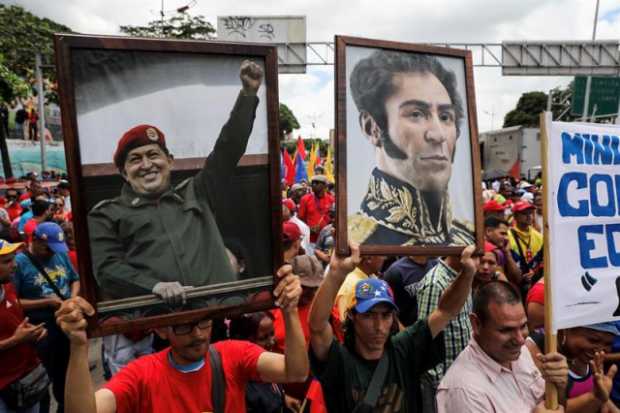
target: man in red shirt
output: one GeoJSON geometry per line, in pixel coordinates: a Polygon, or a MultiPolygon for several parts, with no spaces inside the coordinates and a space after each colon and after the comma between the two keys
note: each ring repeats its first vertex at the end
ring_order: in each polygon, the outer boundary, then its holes
{"type": "MultiPolygon", "coordinates": [[[[42,324],[32,326],[24,315],[16,294],[15,289],[11,282],[11,275],[15,268],[15,251],[23,244],[19,243],[12,244],[0,239],[0,367],[0,395],[7,390],[9,385],[32,371],[39,364],[34,343],[46,335],[46,331],[42,324]]],[[[39,412],[39,402],[27,408],[18,408],[17,412],[39,412]]],[[[11,412],[4,399],[0,397],[0,412],[11,412]]]]}
{"type": "Polygon", "coordinates": [[[53,204],[45,200],[39,199],[35,199],[32,204],[31,208],[33,213],[33,217],[29,220],[28,220],[24,226],[24,232],[26,239],[26,244],[29,245],[32,243],[33,234],[38,225],[43,222],[48,220],[52,217],[53,213],[52,206],[53,204]]]}
{"type": "Polygon", "coordinates": [[[17,190],[13,188],[7,189],[5,197],[7,201],[5,208],[8,213],[11,222],[20,216],[22,211],[22,207],[18,201],[19,195],[17,190]]]}
{"type": "Polygon", "coordinates": [[[321,229],[330,222],[329,215],[329,209],[334,202],[334,198],[327,190],[328,179],[323,175],[314,175],[311,180],[312,193],[304,195],[301,199],[299,205],[298,217],[306,223],[310,228],[311,233],[310,240],[312,243],[316,242],[321,229]]]}
{"type": "MultiPolygon", "coordinates": [[[[87,325],[86,316],[94,315],[94,309],[83,298],[77,297],[64,302],[56,314],[58,323],[71,340],[71,356],[67,375],[65,399],[65,413],[78,413],[148,412],[155,413],[184,412],[216,412],[212,396],[213,373],[210,358],[205,356],[209,351],[212,321],[208,319],[199,319],[186,324],[155,329],[160,336],[170,341],[171,347],[161,352],[141,357],[128,365],[118,373],[101,389],[95,393],[88,365],[88,341],[85,330],[87,325]]],[[[291,266],[285,265],[276,273],[280,280],[274,290],[275,301],[283,313],[287,330],[285,355],[278,354],[266,351],[258,345],[249,342],[229,340],[216,343],[212,346],[220,356],[224,379],[224,391],[213,396],[224,396],[224,412],[234,413],[245,411],[245,386],[250,381],[261,381],[270,383],[303,382],[307,377],[309,363],[297,308],[301,290],[299,278],[293,274],[291,266]]]]}

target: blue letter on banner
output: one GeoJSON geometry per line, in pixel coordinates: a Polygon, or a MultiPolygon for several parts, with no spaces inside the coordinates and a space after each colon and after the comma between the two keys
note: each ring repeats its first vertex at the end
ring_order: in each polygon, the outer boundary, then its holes
{"type": "Polygon", "coordinates": [[[595,247],[594,241],[587,238],[588,233],[599,234],[603,234],[604,230],[603,225],[586,225],[578,227],[578,237],[580,253],[580,262],[582,267],[586,269],[597,268],[603,268],[607,267],[607,259],[604,257],[600,257],[592,258],[590,253],[595,247]]]}
{"type": "Polygon", "coordinates": [[[593,174],[590,178],[589,188],[591,209],[592,215],[596,217],[607,216],[614,216],[616,212],[615,203],[615,198],[613,181],[611,175],[597,174],[593,174]],[[607,195],[607,205],[600,205],[598,195],[598,183],[601,182],[605,184],[607,195]]]}
{"type": "Polygon", "coordinates": [[[567,216],[584,217],[589,215],[588,202],[585,200],[579,200],[577,209],[569,204],[567,190],[568,192],[568,187],[571,181],[575,181],[577,184],[577,189],[584,189],[587,185],[587,176],[585,173],[577,172],[570,172],[563,175],[559,183],[557,200],[559,211],[561,216],[567,216]]]}

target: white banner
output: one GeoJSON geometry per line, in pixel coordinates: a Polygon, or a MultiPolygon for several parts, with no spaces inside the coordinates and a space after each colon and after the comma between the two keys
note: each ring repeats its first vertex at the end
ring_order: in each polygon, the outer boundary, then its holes
{"type": "Polygon", "coordinates": [[[546,173],[548,188],[544,188],[548,209],[549,220],[550,276],[552,299],[552,330],[620,319],[620,127],[612,125],[577,123],[551,122],[547,114],[546,128],[548,140],[546,173]]]}

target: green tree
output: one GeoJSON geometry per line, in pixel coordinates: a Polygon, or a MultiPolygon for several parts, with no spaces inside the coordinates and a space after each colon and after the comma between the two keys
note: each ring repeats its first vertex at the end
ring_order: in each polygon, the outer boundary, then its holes
{"type": "MultiPolygon", "coordinates": [[[[539,126],[539,114],[547,109],[548,97],[546,93],[538,91],[523,93],[517,104],[516,108],[506,114],[503,127],[515,126],[519,125],[533,127],[539,126]]],[[[580,120],[581,116],[575,116],[571,114],[571,106],[573,97],[574,81],[571,81],[565,88],[557,87],[551,90],[551,110],[554,120],[568,122],[580,120]]],[[[597,118],[594,122],[603,122],[608,121],[615,116],[605,118],[597,118]]]]}
{"type": "Polygon", "coordinates": [[[517,126],[518,125],[530,127],[537,127],[539,124],[539,117],[540,113],[546,110],[547,102],[547,94],[539,91],[534,91],[522,94],[517,104],[516,108],[507,113],[505,117],[503,127],[517,126]]]}
{"type": "Polygon", "coordinates": [[[280,138],[282,139],[291,132],[295,129],[299,129],[300,127],[297,119],[293,113],[290,109],[286,104],[280,103],[279,108],[279,120],[280,138]]]}
{"type": "Polygon", "coordinates": [[[0,54],[0,102],[10,102],[17,97],[26,97],[31,90],[30,85],[8,68],[3,62],[3,56],[0,54]]]}
{"type": "Polygon", "coordinates": [[[206,21],[203,15],[191,16],[186,11],[181,11],[171,17],[161,20],[155,20],[148,22],[146,26],[120,26],[120,31],[131,36],[146,37],[170,38],[206,40],[213,38],[216,31],[210,22],[206,21]]]}
{"type": "MultiPolygon", "coordinates": [[[[41,53],[43,62],[51,65],[54,56],[53,39],[53,34],[57,32],[71,32],[70,28],[45,18],[40,18],[18,6],[12,6],[0,5],[0,25],[2,32],[0,39],[0,55],[6,68],[17,76],[28,81],[34,77],[35,63],[35,53],[41,53]]],[[[47,77],[54,79],[54,72],[46,72],[47,77]]],[[[0,80],[6,81],[4,75],[0,80]]]]}

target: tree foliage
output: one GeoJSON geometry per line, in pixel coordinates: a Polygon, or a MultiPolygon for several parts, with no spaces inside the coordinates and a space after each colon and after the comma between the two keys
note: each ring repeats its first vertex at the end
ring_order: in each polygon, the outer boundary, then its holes
{"type": "Polygon", "coordinates": [[[290,133],[295,129],[299,129],[300,125],[297,119],[293,113],[287,105],[280,103],[279,108],[279,119],[280,137],[283,138],[290,133]]]}
{"type": "Polygon", "coordinates": [[[0,101],[10,102],[17,97],[23,97],[27,96],[31,89],[30,85],[12,71],[5,65],[4,66],[2,57],[0,54],[0,101]]]}
{"type": "Polygon", "coordinates": [[[34,77],[35,57],[36,53],[41,53],[43,61],[49,63],[54,62],[53,34],[57,32],[71,32],[70,28],[46,18],[40,18],[18,6],[12,6],[0,5],[0,27],[2,27],[2,36],[0,36],[0,53],[3,57],[6,67],[20,77],[27,79],[34,77]]]}
{"type": "MultiPolygon", "coordinates": [[[[548,96],[545,92],[536,91],[523,93],[517,104],[516,108],[506,114],[503,127],[515,126],[520,125],[530,127],[539,127],[539,114],[547,109],[548,96]]],[[[565,88],[557,87],[551,90],[551,110],[554,120],[569,122],[579,120],[581,116],[573,116],[570,111],[573,97],[574,81],[572,81],[565,88]]],[[[603,122],[609,120],[609,118],[597,118],[595,122],[603,122]]]]}
{"type": "Polygon", "coordinates": [[[135,26],[129,25],[120,27],[120,31],[131,36],[144,37],[190,39],[205,40],[212,39],[216,31],[210,22],[206,21],[203,15],[191,16],[185,12],[179,12],[171,17],[161,20],[155,20],[151,21],[145,26],[135,26]]]}
{"type": "MultiPolygon", "coordinates": [[[[29,92],[25,87],[34,82],[35,62],[35,53],[41,53],[43,62],[50,64],[54,61],[53,33],[60,32],[71,32],[70,28],[46,18],[41,18],[36,16],[19,6],[0,5],[0,26],[1,30],[0,41],[0,87],[2,99],[9,100],[17,96],[23,96],[29,92]]],[[[51,80],[55,80],[55,74],[53,70],[47,70],[44,75],[51,80]]]]}
{"type": "Polygon", "coordinates": [[[539,117],[540,113],[546,110],[547,102],[547,94],[540,91],[535,91],[523,93],[517,104],[516,108],[506,114],[503,127],[517,126],[518,125],[529,127],[537,127],[539,124],[539,117]]]}

